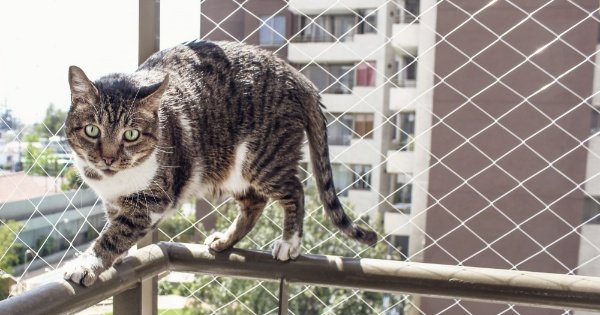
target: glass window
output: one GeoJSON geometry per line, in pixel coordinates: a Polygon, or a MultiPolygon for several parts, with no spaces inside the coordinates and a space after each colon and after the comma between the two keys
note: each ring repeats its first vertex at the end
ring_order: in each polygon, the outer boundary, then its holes
{"type": "Polygon", "coordinates": [[[261,25],[259,32],[259,45],[280,45],[285,43],[285,16],[262,16],[261,19],[264,24],[261,25]]]}
{"type": "Polygon", "coordinates": [[[298,67],[305,76],[315,84],[315,85],[322,93],[343,94],[351,94],[354,83],[354,72],[352,64],[311,64],[302,68],[301,64],[298,67]]]}
{"type": "Polygon", "coordinates": [[[600,131],[600,107],[594,107],[592,108],[591,119],[591,132],[592,134],[596,133],[600,131]]]}
{"type": "Polygon", "coordinates": [[[353,179],[353,175],[351,171],[345,166],[341,164],[337,163],[332,163],[332,167],[333,175],[334,185],[339,196],[348,196],[348,188],[352,185],[353,179]]]}
{"type": "Polygon", "coordinates": [[[410,183],[410,177],[404,174],[396,174],[392,176],[392,190],[391,201],[394,207],[399,210],[403,213],[408,214],[410,213],[411,204],[412,200],[412,183],[410,183]]]}
{"type": "Polygon", "coordinates": [[[328,145],[350,145],[353,134],[352,129],[353,123],[353,119],[352,114],[348,114],[342,115],[339,113],[328,113],[328,145]]]}
{"type": "Polygon", "coordinates": [[[376,11],[371,9],[372,10],[363,10],[358,12],[357,18],[357,22],[358,26],[357,33],[360,34],[376,33],[377,31],[376,26],[377,28],[377,15],[376,11]]]}
{"type": "Polygon", "coordinates": [[[370,190],[371,176],[371,165],[363,165],[355,164],[350,166],[352,170],[352,189],[365,190],[370,190]]]}
{"type": "Polygon", "coordinates": [[[352,29],[356,25],[356,21],[355,16],[351,15],[332,15],[333,21],[333,33],[336,38],[340,41],[348,41],[352,39],[353,32],[352,29]]]}
{"type": "Polygon", "coordinates": [[[351,94],[354,82],[354,76],[353,65],[339,64],[333,64],[328,66],[328,69],[331,77],[330,86],[324,93],[341,94],[351,94]]]}
{"type": "Polygon", "coordinates": [[[414,141],[413,143],[415,128],[415,112],[411,111],[412,112],[400,112],[396,117],[397,124],[395,125],[394,140],[398,140],[400,146],[399,150],[404,151],[414,151],[414,141]]]}
{"type": "Polygon", "coordinates": [[[419,5],[420,7],[420,0],[405,0],[405,6],[403,12],[403,17],[402,22],[405,23],[418,23],[418,18],[420,10],[419,5]]]}
{"type": "Polygon", "coordinates": [[[397,83],[399,87],[414,87],[416,84],[416,78],[417,62],[414,56],[402,56],[396,60],[395,69],[397,83]]]}
{"type": "Polygon", "coordinates": [[[373,134],[372,132],[373,128],[373,124],[374,114],[354,114],[354,138],[373,138],[373,134]]]}
{"type": "Polygon", "coordinates": [[[587,197],[585,199],[584,207],[583,220],[585,224],[600,224],[600,199],[587,197]]]}
{"type": "Polygon", "coordinates": [[[319,91],[322,91],[329,86],[330,76],[326,69],[321,66],[315,64],[311,64],[301,69],[301,72],[317,87],[319,91]]]}
{"type": "Polygon", "coordinates": [[[366,61],[368,62],[363,62],[358,65],[356,69],[356,86],[375,86],[375,77],[376,61],[366,61]]]}

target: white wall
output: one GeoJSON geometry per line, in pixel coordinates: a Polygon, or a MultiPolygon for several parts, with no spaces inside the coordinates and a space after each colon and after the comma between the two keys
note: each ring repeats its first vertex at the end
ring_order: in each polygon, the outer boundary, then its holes
{"type": "MultiPolygon", "coordinates": [[[[582,239],[580,243],[578,264],[582,265],[578,270],[576,274],[584,276],[593,276],[597,277],[600,276],[600,224],[588,224],[581,227],[581,233],[583,238],[588,239],[586,240],[582,239]]],[[[579,311],[575,311],[573,315],[589,315],[598,314],[597,312],[579,311]]]]}
{"type": "Polygon", "coordinates": [[[587,178],[588,180],[585,184],[585,188],[586,192],[593,196],[600,196],[600,174],[600,154],[600,135],[589,140],[588,145],[588,149],[592,152],[587,152],[586,180],[587,178]],[[591,153],[594,152],[597,156],[591,153]]]}

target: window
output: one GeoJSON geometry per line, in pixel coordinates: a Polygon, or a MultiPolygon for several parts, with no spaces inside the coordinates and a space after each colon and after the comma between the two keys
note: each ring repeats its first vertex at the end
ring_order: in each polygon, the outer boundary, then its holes
{"type": "Polygon", "coordinates": [[[352,189],[365,190],[370,190],[371,176],[371,165],[359,165],[350,165],[352,172],[352,189]]]}
{"type": "Polygon", "coordinates": [[[353,65],[339,64],[334,64],[330,65],[329,64],[330,82],[331,86],[324,91],[324,93],[341,94],[351,94],[354,82],[354,71],[352,71],[353,65]]]}
{"type": "Polygon", "coordinates": [[[600,199],[587,197],[585,199],[584,207],[583,220],[585,224],[600,224],[600,199]]]}
{"type": "Polygon", "coordinates": [[[362,10],[355,14],[341,14],[313,16],[299,16],[300,34],[294,38],[295,41],[308,42],[333,42],[337,41],[344,42],[352,40],[354,34],[368,34],[377,32],[377,12],[374,10],[362,10]]]}
{"type": "Polygon", "coordinates": [[[394,188],[395,194],[394,192],[393,202],[397,207],[401,207],[401,205],[406,204],[410,204],[412,200],[411,198],[412,188],[412,184],[408,183],[403,183],[399,182],[401,183],[397,183],[395,189],[394,188]]]}
{"type": "Polygon", "coordinates": [[[327,113],[328,123],[328,145],[350,145],[352,138],[373,138],[372,134],[374,114],[364,113],[349,113],[345,114],[337,113],[327,113]]]}
{"type": "Polygon", "coordinates": [[[352,71],[353,65],[351,64],[311,64],[303,68],[300,65],[301,71],[322,93],[343,94],[351,94],[354,83],[354,71],[352,71]]]}
{"type": "Polygon", "coordinates": [[[390,245],[388,245],[388,255],[392,257],[399,251],[401,255],[400,260],[406,260],[408,257],[409,236],[392,235],[388,235],[387,238],[390,245]]]}
{"type": "Polygon", "coordinates": [[[395,131],[393,134],[393,140],[398,142],[400,151],[414,151],[414,144],[415,116],[415,112],[411,111],[412,112],[401,112],[397,114],[396,119],[395,131]]]}
{"type": "Polygon", "coordinates": [[[363,10],[358,12],[356,24],[358,25],[357,33],[360,34],[376,33],[377,31],[376,26],[377,28],[377,14],[375,10],[363,10]]]}
{"type": "Polygon", "coordinates": [[[600,131],[600,107],[594,107],[592,108],[591,119],[591,133],[594,134],[600,131]]]}
{"type": "Polygon", "coordinates": [[[305,16],[300,16],[300,27],[301,31],[299,35],[295,40],[306,42],[324,42],[347,41],[352,39],[353,29],[356,23],[355,16],[353,15],[337,15],[305,16]]]}
{"type": "Polygon", "coordinates": [[[403,56],[402,61],[403,59],[402,74],[402,84],[400,85],[407,87],[411,87],[416,85],[416,61],[414,57],[412,56],[403,56]]]}
{"type": "Polygon", "coordinates": [[[354,123],[353,127],[354,133],[354,138],[373,138],[372,129],[373,131],[373,124],[374,114],[360,114],[356,113],[354,116],[354,123]]]}
{"type": "Polygon", "coordinates": [[[352,114],[348,114],[342,115],[338,113],[328,113],[328,145],[350,145],[353,134],[352,130],[353,126],[353,118],[352,114]]]}
{"type": "Polygon", "coordinates": [[[402,18],[401,22],[404,23],[418,23],[418,17],[420,13],[420,0],[405,0],[405,4],[404,9],[402,12],[402,18]]]}
{"type": "Polygon", "coordinates": [[[363,62],[358,65],[356,69],[356,86],[375,86],[375,77],[376,61],[366,61],[368,62],[363,62]]]}
{"type": "Polygon", "coordinates": [[[392,178],[392,196],[391,201],[395,208],[401,211],[406,214],[409,214],[412,200],[412,182],[411,184],[409,176],[402,174],[395,174],[392,178]]]}
{"type": "Polygon", "coordinates": [[[285,35],[286,34],[285,27],[285,16],[262,16],[261,19],[264,23],[264,25],[261,25],[259,32],[259,45],[280,45],[286,42],[285,35]]]}
{"type": "Polygon", "coordinates": [[[337,163],[332,163],[333,178],[336,189],[338,196],[348,196],[348,189],[352,184],[353,180],[353,176],[351,171],[344,165],[337,163]]]}

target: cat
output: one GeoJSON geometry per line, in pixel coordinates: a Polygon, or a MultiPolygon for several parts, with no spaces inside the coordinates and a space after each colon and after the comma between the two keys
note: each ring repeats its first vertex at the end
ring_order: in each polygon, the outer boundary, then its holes
{"type": "Polygon", "coordinates": [[[91,247],[66,266],[64,278],[88,286],[142,237],[157,226],[171,212],[191,196],[206,194],[227,194],[237,201],[239,213],[227,231],[210,235],[205,242],[213,251],[222,251],[233,246],[253,228],[269,198],[278,201],[285,211],[282,238],[274,242],[271,256],[280,261],[298,258],[303,234],[304,200],[303,187],[297,173],[305,132],[308,139],[311,158],[321,201],[334,224],[349,237],[370,245],[376,243],[377,233],[355,225],[345,213],[335,191],[327,144],[327,129],[319,94],[314,85],[294,68],[271,53],[252,46],[239,43],[193,40],[156,53],[150,57],[132,74],[109,74],[92,82],[79,67],[69,67],[69,83],[71,94],[71,105],[65,124],[68,141],[74,152],[76,166],[82,178],[102,199],[109,223],[91,247]]]}

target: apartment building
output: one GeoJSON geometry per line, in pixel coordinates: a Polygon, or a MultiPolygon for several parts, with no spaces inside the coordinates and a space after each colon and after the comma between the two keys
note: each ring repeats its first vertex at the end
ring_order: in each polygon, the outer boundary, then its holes
{"type": "MultiPolygon", "coordinates": [[[[599,7],[597,1],[560,1],[544,4],[520,1],[513,2],[408,0],[389,1],[379,0],[345,1],[321,0],[260,1],[260,8],[251,8],[247,2],[240,11],[238,2],[206,1],[202,5],[202,14],[220,21],[219,17],[231,16],[219,25],[203,20],[201,34],[209,39],[238,39],[274,50],[310,78],[321,91],[329,120],[329,143],[336,184],[344,203],[352,205],[357,213],[382,214],[388,241],[414,261],[600,276],[600,140],[592,135],[599,132],[600,68],[585,59],[597,52],[598,23],[588,15],[599,7]],[[267,18],[269,27],[259,25],[267,18]]],[[[502,313],[508,306],[463,301],[459,306],[451,300],[423,298],[412,301],[424,314],[463,314],[462,306],[474,315],[502,313]]],[[[515,307],[517,314],[562,314],[556,311],[515,307]]]]}

